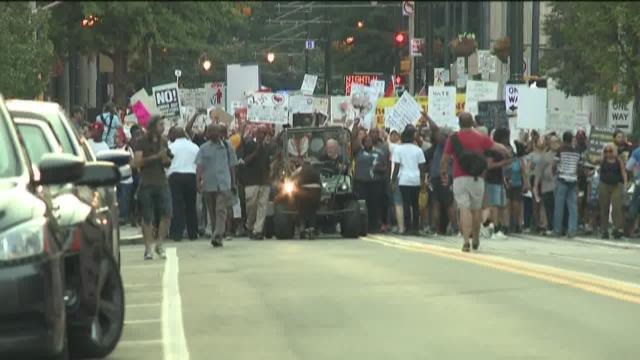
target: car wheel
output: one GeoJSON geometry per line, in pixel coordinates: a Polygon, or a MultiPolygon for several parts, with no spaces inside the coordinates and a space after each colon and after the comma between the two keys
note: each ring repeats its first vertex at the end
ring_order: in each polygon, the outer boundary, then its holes
{"type": "Polygon", "coordinates": [[[360,232],[360,236],[367,236],[368,232],[368,209],[365,208],[365,210],[360,212],[360,228],[361,228],[360,232]]]}
{"type": "Polygon", "coordinates": [[[274,229],[274,233],[277,239],[289,239],[293,238],[294,234],[294,228],[293,223],[290,216],[284,213],[286,209],[285,205],[281,203],[275,203],[274,206],[273,225],[274,229]]]}
{"type": "Polygon", "coordinates": [[[102,262],[101,269],[100,282],[97,286],[99,298],[97,302],[97,313],[88,331],[83,332],[83,336],[76,336],[72,338],[71,348],[73,353],[83,358],[102,358],[111,353],[116,346],[121,336],[123,328],[125,311],[124,290],[121,276],[117,265],[112,257],[110,257],[102,262]]]}
{"type": "Polygon", "coordinates": [[[343,214],[341,228],[342,232],[342,236],[346,238],[358,238],[361,233],[361,224],[359,204],[356,200],[351,200],[346,202],[345,207],[346,212],[343,214]]]}

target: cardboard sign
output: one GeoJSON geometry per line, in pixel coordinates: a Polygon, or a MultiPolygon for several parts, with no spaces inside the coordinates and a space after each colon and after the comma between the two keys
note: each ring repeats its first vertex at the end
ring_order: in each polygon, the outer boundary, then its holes
{"type": "Polygon", "coordinates": [[[546,129],[547,104],[547,88],[530,88],[526,86],[518,89],[518,96],[517,127],[523,129],[546,129]]]}
{"type": "Polygon", "coordinates": [[[421,116],[422,108],[408,92],[404,92],[402,96],[395,105],[390,115],[385,118],[385,127],[393,130],[402,131],[408,125],[416,123],[421,116]]]}
{"type": "Polygon", "coordinates": [[[546,125],[544,129],[545,133],[549,133],[554,131],[561,137],[564,132],[569,131],[575,135],[578,129],[583,128],[588,136],[591,128],[589,121],[589,112],[573,111],[562,111],[558,109],[548,109],[546,120],[546,125]]]}
{"type": "Polygon", "coordinates": [[[478,101],[489,101],[498,100],[498,82],[468,80],[466,88],[465,111],[469,112],[473,115],[478,115],[478,101]]]}
{"type": "Polygon", "coordinates": [[[288,122],[289,100],[289,96],[287,95],[267,92],[261,93],[252,93],[254,92],[248,94],[246,98],[247,106],[247,119],[251,122],[263,122],[277,124],[285,124],[288,122]]]}
{"type": "Polygon", "coordinates": [[[210,83],[205,83],[204,87],[206,90],[206,94],[208,107],[220,105],[226,110],[226,87],[224,82],[214,82],[210,83]]]}
{"type": "Polygon", "coordinates": [[[456,116],[456,91],[455,87],[447,86],[449,87],[429,87],[428,94],[429,99],[428,114],[434,122],[440,126],[447,126],[457,130],[459,126],[456,116]]]}
{"type": "Polygon", "coordinates": [[[351,127],[355,118],[356,112],[351,102],[351,98],[348,96],[331,96],[331,123],[335,125],[340,125],[346,127],[351,127]]]}
{"type": "Polygon", "coordinates": [[[315,75],[305,74],[301,88],[301,91],[303,95],[313,95],[317,83],[318,77],[319,76],[315,75]]]}
{"type": "Polygon", "coordinates": [[[591,131],[589,138],[589,143],[588,147],[587,154],[589,161],[593,164],[597,164],[601,162],[602,158],[602,152],[606,144],[612,143],[613,139],[613,134],[615,131],[615,129],[609,128],[602,128],[594,127],[591,131]]]}
{"type": "Polygon", "coordinates": [[[359,84],[367,86],[374,80],[380,79],[380,74],[346,74],[345,77],[345,96],[351,96],[351,90],[352,84],[359,84]]]}
{"type": "Polygon", "coordinates": [[[182,107],[187,106],[192,107],[198,109],[206,109],[210,107],[207,91],[207,89],[203,88],[194,88],[190,89],[182,88],[179,91],[179,96],[182,107]]]}
{"type": "Polygon", "coordinates": [[[628,134],[632,133],[633,127],[633,101],[629,102],[628,104],[611,101],[609,101],[608,106],[608,123],[609,127],[619,129],[628,134]]]}
{"type": "Polygon", "coordinates": [[[479,101],[477,104],[478,111],[477,115],[479,119],[486,128],[490,131],[495,128],[500,128],[498,127],[506,128],[509,124],[504,101],[499,100],[495,101],[479,101]]]}
{"type": "Polygon", "coordinates": [[[180,106],[179,93],[177,83],[171,83],[162,85],[153,87],[153,96],[157,107],[160,113],[166,117],[180,117],[180,106]]]}
{"type": "Polygon", "coordinates": [[[356,116],[362,119],[361,123],[365,128],[370,129],[375,125],[374,120],[376,110],[376,106],[379,95],[376,88],[373,88],[369,86],[363,86],[359,84],[353,84],[352,89],[353,90],[351,98],[353,108],[356,109],[356,116]]]}

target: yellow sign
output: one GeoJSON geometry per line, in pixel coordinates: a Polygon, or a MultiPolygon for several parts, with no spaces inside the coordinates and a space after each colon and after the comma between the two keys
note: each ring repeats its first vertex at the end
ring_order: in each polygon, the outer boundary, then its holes
{"type": "Polygon", "coordinates": [[[400,71],[403,72],[408,73],[410,70],[410,60],[408,59],[404,60],[401,60],[400,63],[400,71]]]}
{"type": "MultiPolygon", "coordinates": [[[[378,99],[376,110],[376,126],[379,128],[384,128],[384,121],[385,109],[393,107],[398,99],[397,97],[387,97],[378,99]]],[[[456,115],[463,111],[465,106],[465,94],[460,93],[456,95],[456,115]]],[[[414,98],[422,107],[425,113],[427,112],[428,108],[428,96],[418,96],[414,98]]]]}

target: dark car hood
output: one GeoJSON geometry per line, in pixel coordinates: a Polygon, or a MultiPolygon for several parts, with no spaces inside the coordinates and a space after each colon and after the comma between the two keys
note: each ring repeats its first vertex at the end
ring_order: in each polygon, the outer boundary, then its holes
{"type": "Polygon", "coordinates": [[[31,193],[21,184],[17,182],[5,181],[0,180],[0,233],[15,225],[35,218],[40,216],[44,216],[46,211],[46,204],[40,199],[36,197],[31,193]]]}

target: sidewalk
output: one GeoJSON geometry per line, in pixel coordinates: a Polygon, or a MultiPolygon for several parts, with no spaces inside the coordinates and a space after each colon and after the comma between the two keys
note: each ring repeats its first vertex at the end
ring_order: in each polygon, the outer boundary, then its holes
{"type": "MultiPolygon", "coordinates": [[[[583,236],[577,236],[572,239],[565,237],[559,238],[566,241],[570,241],[593,245],[597,245],[617,248],[628,249],[635,249],[640,250],[640,239],[635,239],[625,238],[618,240],[604,240],[593,237],[583,236]]],[[[549,237],[538,235],[522,233],[515,235],[516,237],[527,238],[542,238],[553,239],[553,237],[549,237]]],[[[510,236],[514,236],[512,233],[510,236]]]]}
{"type": "Polygon", "coordinates": [[[143,244],[142,231],[140,226],[134,227],[130,225],[120,226],[120,245],[132,245],[143,244]]]}

